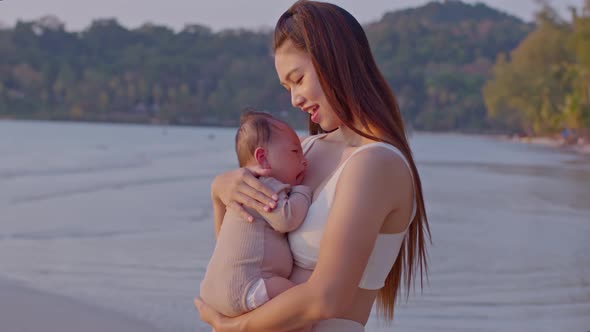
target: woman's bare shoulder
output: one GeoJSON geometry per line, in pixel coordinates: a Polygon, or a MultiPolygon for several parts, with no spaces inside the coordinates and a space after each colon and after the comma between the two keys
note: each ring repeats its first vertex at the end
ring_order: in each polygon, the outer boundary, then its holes
{"type": "Polygon", "coordinates": [[[354,178],[361,178],[367,180],[373,178],[399,185],[407,181],[409,185],[412,183],[411,176],[411,172],[402,156],[399,155],[386,148],[371,147],[358,152],[350,161],[347,167],[349,176],[344,176],[343,180],[354,178]]]}

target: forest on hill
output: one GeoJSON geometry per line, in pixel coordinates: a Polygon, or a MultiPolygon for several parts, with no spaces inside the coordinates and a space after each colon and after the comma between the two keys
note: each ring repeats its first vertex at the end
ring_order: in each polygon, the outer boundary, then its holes
{"type": "MultiPolygon", "coordinates": [[[[0,28],[0,118],[182,124],[187,125],[235,125],[243,108],[249,105],[303,125],[301,112],[293,112],[288,93],[278,84],[270,48],[271,32],[236,30],[212,31],[203,25],[189,24],[178,32],[164,26],[147,23],[138,28],[128,29],[113,19],[96,19],[84,31],[68,32],[59,18],[47,16],[34,21],[17,23],[12,27],[0,28]]],[[[471,4],[448,0],[443,2],[432,2],[420,7],[385,13],[381,20],[364,25],[377,63],[398,98],[405,121],[418,130],[486,132],[501,131],[539,133],[569,128],[588,128],[590,121],[588,114],[590,29],[590,1],[569,20],[561,19],[548,5],[540,9],[536,23],[528,23],[483,4],[471,4]]]]}

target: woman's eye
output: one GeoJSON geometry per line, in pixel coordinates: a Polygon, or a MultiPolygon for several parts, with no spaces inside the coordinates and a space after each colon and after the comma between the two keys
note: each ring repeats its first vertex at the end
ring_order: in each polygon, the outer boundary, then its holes
{"type": "Polygon", "coordinates": [[[302,82],[303,76],[302,76],[295,82],[298,84],[300,84],[302,82]]]}

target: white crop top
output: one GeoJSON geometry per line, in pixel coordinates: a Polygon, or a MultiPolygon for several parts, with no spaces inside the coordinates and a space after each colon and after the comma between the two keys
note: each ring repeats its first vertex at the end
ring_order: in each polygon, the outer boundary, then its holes
{"type": "MultiPolygon", "coordinates": [[[[409,163],[401,152],[395,147],[387,143],[375,142],[359,147],[337,168],[321,190],[314,199],[303,223],[298,229],[288,234],[289,242],[295,264],[301,268],[313,270],[318,260],[320,243],[323,232],[333,200],[338,179],[347,162],[357,153],[368,148],[386,148],[401,157],[412,173],[409,163]]],[[[378,236],[372,252],[360,282],[359,288],[374,290],[382,288],[386,278],[394,264],[407,232],[407,228],[399,233],[388,234],[380,233],[378,236]]],[[[326,135],[316,135],[308,138],[302,142],[304,155],[308,152],[316,140],[326,135]]],[[[413,207],[410,220],[414,219],[416,212],[416,201],[414,193],[413,207]]]]}

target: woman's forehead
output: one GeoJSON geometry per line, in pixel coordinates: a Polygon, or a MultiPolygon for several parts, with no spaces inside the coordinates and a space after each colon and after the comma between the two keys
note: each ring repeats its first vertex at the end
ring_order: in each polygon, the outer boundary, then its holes
{"type": "Polygon", "coordinates": [[[292,42],[286,41],[281,47],[276,50],[275,55],[275,65],[279,74],[285,76],[294,68],[309,60],[310,60],[308,53],[301,50],[295,47],[292,42]]]}

